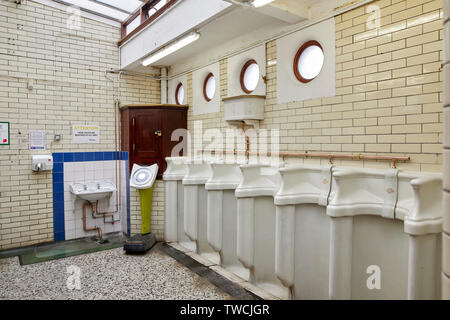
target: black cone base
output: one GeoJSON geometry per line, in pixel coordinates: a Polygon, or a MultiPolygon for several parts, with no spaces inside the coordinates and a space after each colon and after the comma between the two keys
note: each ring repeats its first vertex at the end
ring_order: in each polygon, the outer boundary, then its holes
{"type": "Polygon", "coordinates": [[[154,234],[150,233],[142,235],[143,234],[137,234],[131,237],[124,245],[124,250],[128,253],[144,253],[146,252],[153,247],[156,242],[156,238],[155,238],[154,234]]]}

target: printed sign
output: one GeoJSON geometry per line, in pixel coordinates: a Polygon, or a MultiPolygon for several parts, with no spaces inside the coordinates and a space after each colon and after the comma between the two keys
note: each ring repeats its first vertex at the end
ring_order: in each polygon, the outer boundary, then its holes
{"type": "Polygon", "coordinates": [[[88,143],[100,143],[100,129],[98,125],[73,125],[72,136],[72,142],[75,143],[79,144],[88,143]]]}
{"type": "Polygon", "coordinates": [[[45,131],[29,131],[29,149],[32,150],[45,150],[46,140],[46,135],[45,131]]]}
{"type": "Polygon", "coordinates": [[[9,126],[9,122],[0,122],[0,145],[9,145],[10,143],[10,135],[9,126]]]}

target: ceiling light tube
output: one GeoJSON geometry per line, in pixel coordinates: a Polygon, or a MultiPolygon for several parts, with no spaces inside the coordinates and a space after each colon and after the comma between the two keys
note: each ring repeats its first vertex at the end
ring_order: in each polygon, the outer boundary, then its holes
{"type": "Polygon", "coordinates": [[[258,8],[266,5],[274,1],[275,0],[253,0],[255,1],[251,1],[253,2],[251,3],[253,7],[258,8]]]}
{"type": "Polygon", "coordinates": [[[148,66],[156,62],[178,50],[186,46],[200,38],[200,33],[196,32],[193,32],[188,35],[180,39],[158,51],[153,54],[150,55],[142,61],[142,65],[144,66],[148,66]]]}

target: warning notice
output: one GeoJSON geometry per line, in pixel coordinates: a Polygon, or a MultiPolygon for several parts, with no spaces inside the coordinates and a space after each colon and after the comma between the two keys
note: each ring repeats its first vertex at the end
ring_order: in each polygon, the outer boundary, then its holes
{"type": "Polygon", "coordinates": [[[9,140],[10,136],[9,127],[9,122],[0,122],[0,145],[8,145],[10,144],[9,140]]]}
{"type": "Polygon", "coordinates": [[[94,143],[99,143],[100,141],[100,129],[98,125],[73,125],[72,132],[72,142],[75,143],[79,144],[94,143]]]}

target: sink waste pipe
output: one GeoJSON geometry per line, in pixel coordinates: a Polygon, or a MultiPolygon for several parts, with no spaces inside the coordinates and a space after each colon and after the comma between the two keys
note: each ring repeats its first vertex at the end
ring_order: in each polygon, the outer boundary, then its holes
{"type": "Polygon", "coordinates": [[[99,240],[102,244],[103,240],[103,233],[101,228],[96,226],[96,227],[91,228],[87,228],[86,221],[86,209],[87,207],[91,207],[92,212],[94,212],[94,204],[89,202],[85,202],[83,206],[83,230],[86,232],[93,231],[97,231],[99,240]]]}
{"type": "Polygon", "coordinates": [[[96,209],[92,210],[92,218],[94,219],[98,219],[103,218],[104,223],[109,223],[113,224],[121,221],[120,218],[115,220],[114,217],[111,221],[107,221],[106,218],[107,217],[112,217],[118,212],[116,211],[115,213],[114,211],[110,212],[99,212],[98,210],[99,204],[98,206],[99,201],[97,200],[95,204],[96,205],[92,204],[92,207],[96,209]]]}

